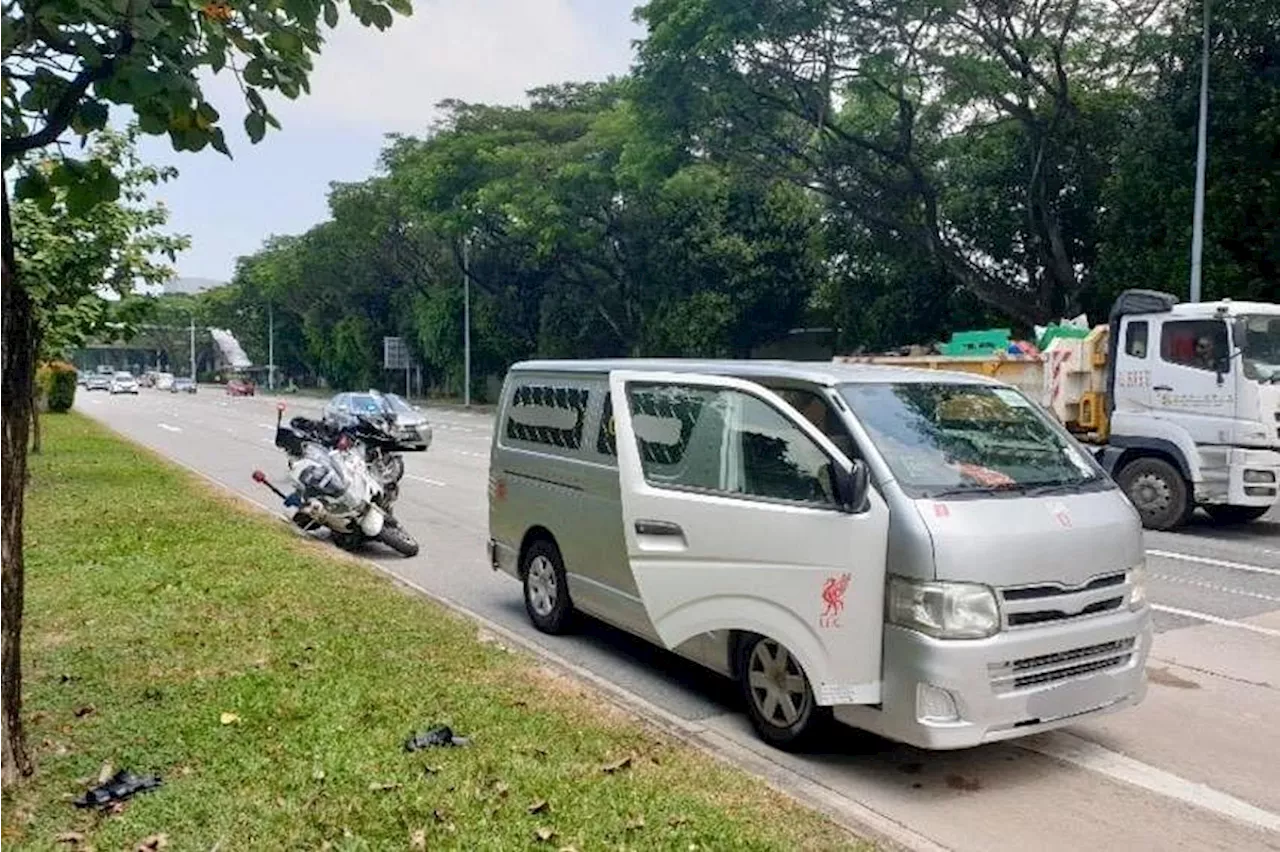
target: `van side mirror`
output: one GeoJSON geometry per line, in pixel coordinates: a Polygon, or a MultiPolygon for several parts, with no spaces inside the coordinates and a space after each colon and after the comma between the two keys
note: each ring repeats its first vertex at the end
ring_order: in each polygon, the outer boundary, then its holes
{"type": "Polygon", "coordinates": [[[860,460],[853,460],[850,470],[838,465],[832,465],[836,496],[843,510],[851,514],[859,514],[867,509],[869,485],[869,473],[865,463],[860,460]]]}

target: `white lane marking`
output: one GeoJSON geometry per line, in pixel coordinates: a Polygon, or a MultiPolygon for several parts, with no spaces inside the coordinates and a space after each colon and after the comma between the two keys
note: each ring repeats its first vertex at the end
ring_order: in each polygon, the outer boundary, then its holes
{"type": "Polygon", "coordinates": [[[1151,604],[1151,608],[1156,611],[1169,613],[1224,626],[1234,627],[1267,636],[1280,638],[1280,630],[1224,618],[1205,613],[1157,604],[1151,604]]]}
{"type": "Polygon", "coordinates": [[[1227,587],[1212,583],[1156,573],[1151,573],[1147,576],[1156,579],[1186,585],[1194,586],[1222,593],[1237,595],[1273,602],[1280,603],[1280,596],[1268,595],[1241,589],[1227,587]]]}
{"type": "Polygon", "coordinates": [[[1280,576],[1280,569],[1254,565],[1168,551],[1154,550],[1147,550],[1145,554],[1158,558],[1191,562],[1249,572],[1280,576]]]}
{"type": "Polygon", "coordinates": [[[1263,809],[1203,784],[1189,780],[1112,751],[1083,738],[1064,731],[1056,731],[1019,743],[1022,747],[1109,777],[1223,816],[1270,831],[1280,831],[1280,815],[1263,809]]]}
{"type": "Polygon", "coordinates": [[[265,429],[269,429],[273,430],[277,427],[275,425],[266,423],[259,423],[258,426],[265,429]]]}
{"type": "Polygon", "coordinates": [[[172,432],[182,432],[182,428],[163,423],[158,423],[157,426],[162,429],[172,432]]]}
{"type": "Polygon", "coordinates": [[[477,458],[488,458],[488,454],[470,451],[466,451],[458,450],[457,454],[470,457],[477,458]]]}
{"type": "Polygon", "coordinates": [[[446,487],[447,483],[438,480],[405,473],[405,478],[426,483],[435,486],[442,487],[446,487]]]}

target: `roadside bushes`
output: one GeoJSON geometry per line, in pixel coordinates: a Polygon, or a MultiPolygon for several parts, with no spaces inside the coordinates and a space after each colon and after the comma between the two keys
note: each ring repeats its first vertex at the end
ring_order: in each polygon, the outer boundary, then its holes
{"type": "Polygon", "coordinates": [[[72,365],[62,361],[46,362],[38,368],[36,378],[38,393],[49,411],[61,413],[68,411],[73,406],[77,383],[77,371],[72,365]]]}

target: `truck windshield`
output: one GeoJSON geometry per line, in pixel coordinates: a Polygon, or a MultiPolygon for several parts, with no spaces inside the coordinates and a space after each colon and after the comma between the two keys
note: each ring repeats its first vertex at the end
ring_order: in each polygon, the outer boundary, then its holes
{"type": "Polygon", "coordinates": [[[948,383],[872,383],[842,385],[841,392],[905,491],[913,497],[991,496],[998,493],[1039,495],[1109,487],[1109,482],[1097,464],[1073,443],[1062,428],[1052,422],[1022,394],[1010,388],[948,383]]]}
{"type": "Polygon", "coordinates": [[[1275,383],[1280,379],[1280,315],[1245,315],[1236,319],[1234,330],[1235,343],[1241,354],[1244,374],[1249,379],[1275,383]]]}

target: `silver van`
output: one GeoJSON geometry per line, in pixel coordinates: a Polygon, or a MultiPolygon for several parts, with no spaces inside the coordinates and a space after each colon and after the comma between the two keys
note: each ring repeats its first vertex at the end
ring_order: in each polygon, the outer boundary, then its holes
{"type": "Polygon", "coordinates": [[[781,747],[798,747],[831,719],[930,750],[959,748],[1038,732],[1136,704],[1146,693],[1144,666],[1151,642],[1140,518],[1123,494],[1060,425],[1014,388],[976,376],[859,365],[748,361],[528,361],[512,367],[504,385],[490,457],[490,564],[522,581],[528,615],[540,631],[562,633],[578,610],[672,650],[740,683],[751,722],[764,740],[781,747]]]}

